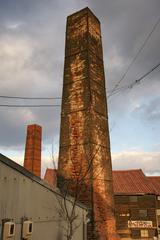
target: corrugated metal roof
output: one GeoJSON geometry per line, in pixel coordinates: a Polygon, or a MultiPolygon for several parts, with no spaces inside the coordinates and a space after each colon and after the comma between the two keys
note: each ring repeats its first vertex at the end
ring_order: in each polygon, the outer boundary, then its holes
{"type": "Polygon", "coordinates": [[[151,186],[154,190],[157,195],[160,195],[160,176],[153,176],[151,177],[147,177],[149,180],[151,186]]]}
{"type": "Polygon", "coordinates": [[[119,193],[128,194],[154,194],[155,191],[154,190],[149,183],[149,181],[147,177],[146,177],[141,169],[136,169],[134,170],[127,170],[117,171],[113,171],[113,181],[114,193],[121,194],[119,193]]]}

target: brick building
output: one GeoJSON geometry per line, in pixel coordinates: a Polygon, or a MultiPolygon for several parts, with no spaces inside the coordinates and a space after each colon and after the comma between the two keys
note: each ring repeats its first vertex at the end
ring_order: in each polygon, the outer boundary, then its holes
{"type": "Polygon", "coordinates": [[[139,170],[114,171],[113,172],[114,191],[115,197],[116,214],[117,230],[122,239],[153,239],[154,236],[157,236],[157,218],[156,213],[157,209],[157,196],[158,192],[154,189],[151,183],[150,178],[146,177],[140,168],[139,170]]]}
{"type": "Polygon", "coordinates": [[[160,176],[154,176],[152,177],[148,177],[149,181],[150,181],[151,185],[154,190],[156,194],[156,213],[157,223],[157,227],[159,238],[160,236],[160,176]]]}

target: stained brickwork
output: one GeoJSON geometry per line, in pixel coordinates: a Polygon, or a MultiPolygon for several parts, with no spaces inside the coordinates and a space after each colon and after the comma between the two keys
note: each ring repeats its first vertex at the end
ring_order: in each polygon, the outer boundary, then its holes
{"type": "Polygon", "coordinates": [[[60,144],[58,171],[58,184],[60,188],[71,193],[79,200],[85,204],[90,208],[90,217],[91,221],[88,225],[88,239],[114,240],[118,238],[116,234],[114,210],[112,175],[109,135],[105,83],[102,47],[100,24],[99,20],[95,16],[88,8],[86,8],[66,18],[67,20],[65,57],[63,91],[61,121],[60,144]]]}
{"type": "Polygon", "coordinates": [[[26,145],[25,150],[24,167],[35,175],[39,177],[41,176],[41,146],[42,130],[41,126],[37,125],[38,124],[34,124],[32,125],[28,125],[27,130],[26,145]]]}
{"type": "Polygon", "coordinates": [[[55,169],[47,168],[44,176],[44,181],[51,185],[51,186],[55,188],[57,184],[57,170],[55,169]]]}

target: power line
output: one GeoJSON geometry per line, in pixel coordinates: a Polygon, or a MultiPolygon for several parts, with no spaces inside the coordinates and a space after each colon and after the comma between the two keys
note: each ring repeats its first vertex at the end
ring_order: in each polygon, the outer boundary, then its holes
{"type": "Polygon", "coordinates": [[[122,87],[118,89],[117,90],[117,91],[112,93],[110,96],[110,97],[118,93],[122,90],[126,90],[127,89],[132,88],[137,84],[139,83],[151,73],[160,66],[160,61],[158,64],[151,69],[146,73],[132,83],[128,85],[122,87]]]}
{"type": "MultiPolygon", "coordinates": [[[[139,83],[151,73],[160,66],[160,61],[158,64],[153,67],[146,73],[132,83],[128,85],[118,88],[117,90],[110,94],[110,97],[118,93],[123,90],[130,89],[128,88],[133,88],[133,86],[139,83]]],[[[9,104],[0,104],[0,107],[13,107],[13,108],[17,107],[21,108],[22,107],[32,107],[36,108],[41,107],[61,107],[61,105],[57,104],[50,104],[46,105],[48,104],[38,105],[19,105],[15,104],[17,105],[9,104]]],[[[13,97],[7,96],[10,98],[14,98],[14,97],[13,97]]],[[[23,99],[25,98],[19,97],[23,99]]],[[[5,97],[7,98],[6,95],[5,97]]],[[[33,98],[36,99],[38,98],[33,98]]],[[[1,95],[0,97],[2,97],[1,95]]],[[[16,98],[17,98],[16,96],[15,99],[16,98]]],[[[40,99],[42,99],[41,97],[40,99]]]]}
{"type": "Polygon", "coordinates": [[[136,84],[140,82],[142,80],[148,75],[160,66],[160,63],[159,63],[155,66],[149,71],[141,77],[139,79],[135,80],[133,84],[130,85],[130,87],[132,87],[136,84]]]}
{"type": "Polygon", "coordinates": [[[20,108],[23,107],[35,107],[33,108],[37,107],[35,108],[42,107],[61,107],[61,105],[50,105],[52,104],[48,105],[16,105],[4,104],[0,104],[0,107],[11,107],[15,108],[16,107],[20,108]]]}
{"type": "Polygon", "coordinates": [[[13,99],[19,99],[34,100],[49,100],[58,99],[62,99],[59,97],[28,97],[16,96],[12,96],[0,95],[0,98],[13,99]]]}
{"type": "MultiPolygon", "coordinates": [[[[139,83],[151,73],[160,66],[160,62],[156,65],[146,73],[132,83],[130,84],[117,89],[117,91],[116,91],[111,94],[110,93],[110,97],[117,94],[118,93],[123,90],[130,89],[128,88],[133,88],[133,86],[139,83]]],[[[57,104],[53,104],[45,105],[47,104],[39,105],[15,105],[5,104],[1,104],[0,107],[20,107],[18,108],[23,107],[35,107],[33,108],[37,107],[35,108],[40,107],[60,107],[62,106],[57,104]]]]}
{"type": "Polygon", "coordinates": [[[150,32],[145,39],[142,45],[137,53],[127,68],[125,72],[118,82],[117,82],[111,91],[110,96],[109,94],[108,98],[113,95],[111,94],[116,90],[119,85],[123,80],[127,74],[134,63],[138,57],[140,53],[141,53],[148,41],[154,31],[159,23],[160,23],[160,16],[154,25],[150,32]]]}
{"type": "MultiPolygon", "coordinates": [[[[118,88],[119,84],[122,82],[125,77],[136,60],[137,58],[144,48],[149,39],[159,23],[160,23],[160,16],[150,32],[145,39],[141,47],[134,58],[133,59],[127,68],[125,73],[123,75],[121,79],[115,85],[112,90],[109,91],[107,91],[111,93],[109,94],[108,99],[112,96],[116,94],[121,90],[127,87],[118,88]]],[[[59,100],[62,98],[58,97],[28,97],[16,96],[12,96],[0,95],[0,98],[11,99],[31,100],[59,100]]],[[[59,105],[21,105],[20,107],[26,106],[27,107],[48,107],[61,106],[59,105]]],[[[0,105],[0,107],[3,106],[12,106],[10,105],[0,105]]],[[[14,107],[18,106],[20,105],[11,105],[14,107]]],[[[135,81],[139,81],[141,80],[137,80],[135,81]]]]}
{"type": "MultiPolygon", "coordinates": [[[[117,91],[116,91],[111,94],[110,93],[110,97],[118,93],[122,90],[128,89],[129,88],[133,88],[133,86],[139,83],[141,82],[139,81],[141,81],[151,73],[160,66],[160,61],[158,64],[151,69],[146,73],[132,83],[126,86],[120,87],[122,88],[117,89],[117,91]]],[[[15,105],[5,104],[1,104],[0,107],[59,107],[62,105],[49,104],[51,105],[15,105]]]]}
{"type": "Polygon", "coordinates": [[[108,99],[112,97],[114,95],[118,94],[120,91],[128,89],[128,85],[126,86],[124,86],[115,90],[115,91],[108,96],[108,99]]]}

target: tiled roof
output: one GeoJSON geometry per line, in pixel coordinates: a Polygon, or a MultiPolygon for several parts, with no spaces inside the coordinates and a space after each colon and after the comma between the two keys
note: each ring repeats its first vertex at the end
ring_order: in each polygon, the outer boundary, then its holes
{"type": "Polygon", "coordinates": [[[138,194],[142,193],[147,194],[154,194],[154,190],[153,189],[149,183],[148,179],[144,174],[141,169],[137,169],[135,170],[127,170],[117,171],[113,171],[113,181],[114,193],[121,194],[119,193],[128,194],[138,194]]]}
{"type": "Polygon", "coordinates": [[[45,181],[50,185],[54,187],[56,187],[56,179],[57,171],[58,170],[54,169],[47,168],[45,173],[44,180],[45,181]]]}
{"type": "Polygon", "coordinates": [[[153,176],[151,177],[146,177],[148,178],[151,185],[157,195],[160,195],[160,176],[153,176]]]}

